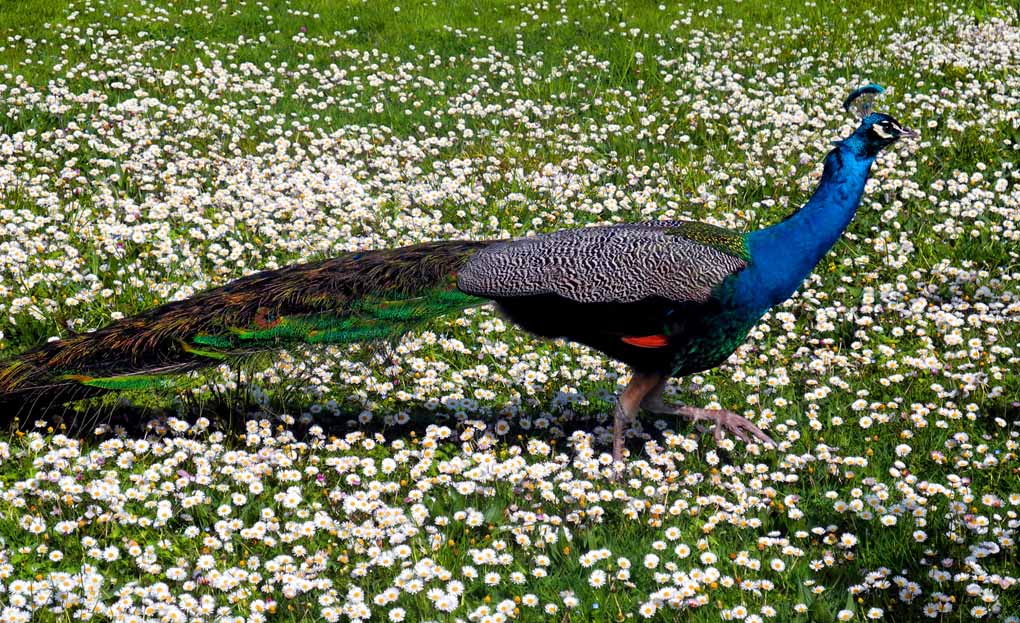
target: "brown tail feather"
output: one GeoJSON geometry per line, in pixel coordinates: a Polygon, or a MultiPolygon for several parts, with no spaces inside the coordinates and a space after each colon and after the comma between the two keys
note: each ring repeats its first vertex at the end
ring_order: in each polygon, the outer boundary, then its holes
{"type": "Polygon", "coordinates": [[[19,395],[58,391],[79,385],[82,378],[176,373],[197,369],[219,363],[200,349],[187,345],[194,336],[228,334],[232,328],[254,328],[272,326],[272,318],[317,314],[343,314],[365,297],[373,295],[412,295],[421,290],[449,283],[468,257],[491,242],[450,241],[426,243],[403,248],[349,253],[324,261],[293,265],[244,277],[181,301],[169,303],[112,323],[94,332],[75,335],[36,347],[7,362],[0,362],[0,403],[19,395]]]}

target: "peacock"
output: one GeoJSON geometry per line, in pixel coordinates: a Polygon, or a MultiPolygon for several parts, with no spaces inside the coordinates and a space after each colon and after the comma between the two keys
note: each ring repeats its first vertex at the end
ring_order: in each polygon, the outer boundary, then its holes
{"type": "Polygon", "coordinates": [[[918,136],[890,116],[872,111],[872,99],[884,89],[872,84],[853,91],[843,104],[858,111],[859,126],[828,153],[819,185],[805,205],[778,224],[744,234],[701,222],[667,220],[586,227],[515,239],[434,241],[400,248],[368,250],[254,274],[176,302],[168,303],[93,331],[46,343],[0,365],[0,398],[41,394],[73,389],[110,390],[141,388],[162,383],[172,375],[295,344],[348,344],[394,339],[435,317],[491,302],[513,323],[539,337],[565,339],[589,346],[629,366],[633,378],[615,401],[612,457],[623,460],[625,431],[640,410],[713,423],[717,441],[725,430],[746,443],[774,441],[751,421],[733,412],[666,403],[662,394],[669,378],[691,375],[720,365],[733,353],[768,309],[788,299],[842,234],[858,209],[871,166],[880,152],[901,138],[918,136]]]}

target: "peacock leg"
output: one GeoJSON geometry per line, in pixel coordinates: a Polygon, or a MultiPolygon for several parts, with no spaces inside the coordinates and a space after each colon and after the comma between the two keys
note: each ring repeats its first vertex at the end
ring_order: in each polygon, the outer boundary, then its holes
{"type": "Polygon", "coordinates": [[[733,435],[745,443],[751,443],[753,437],[760,441],[773,446],[777,445],[767,434],[749,420],[735,413],[725,410],[706,409],[665,403],[662,397],[662,393],[668,379],[662,379],[659,384],[646,394],[640,406],[653,414],[682,416],[693,421],[705,420],[714,422],[713,431],[714,440],[718,443],[722,440],[722,432],[725,431],[733,435]]]}
{"type": "Polygon", "coordinates": [[[624,447],[624,434],[627,427],[635,418],[646,396],[657,387],[664,383],[664,375],[652,373],[637,372],[635,371],[629,384],[617,398],[614,414],[613,433],[613,462],[622,462],[624,447]]]}

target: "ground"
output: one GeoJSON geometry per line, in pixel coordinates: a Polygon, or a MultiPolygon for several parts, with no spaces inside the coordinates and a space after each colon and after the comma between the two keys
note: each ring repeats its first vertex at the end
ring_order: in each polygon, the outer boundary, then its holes
{"type": "Polygon", "coordinates": [[[592,223],[680,217],[748,230],[779,220],[808,198],[829,145],[855,124],[839,103],[853,88],[875,81],[888,89],[876,105],[923,135],[880,156],[855,223],[793,299],[767,316],[723,367],[673,386],[671,400],[741,411],[780,441],[779,449],[716,443],[682,421],[645,419],[631,432],[630,457],[620,473],[608,461],[611,396],[627,382],[626,370],[577,345],[541,342],[512,329],[489,308],[466,311],[388,347],[309,349],[188,379],[175,395],[128,394],[103,407],[158,423],[70,435],[45,423],[5,435],[0,447],[0,620],[196,620],[745,621],[1019,621],[1020,449],[1020,10],[1007,3],[633,2],[433,2],[28,0],[0,5],[0,354],[14,354],[50,337],[85,330],[255,271],[345,251],[439,239],[517,236],[592,223]],[[223,412],[252,415],[251,422],[220,430],[223,412]]]}

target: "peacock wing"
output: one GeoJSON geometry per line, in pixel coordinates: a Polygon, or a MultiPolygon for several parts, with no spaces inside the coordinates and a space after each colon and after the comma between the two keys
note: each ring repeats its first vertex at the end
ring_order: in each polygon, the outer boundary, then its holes
{"type": "Polygon", "coordinates": [[[682,221],[652,221],[647,223],[582,228],[497,243],[476,253],[458,273],[458,288],[469,294],[499,299],[553,294],[578,303],[626,303],[655,298],[678,303],[708,301],[717,286],[727,277],[743,269],[750,260],[742,234],[706,224],[682,221]]]}

